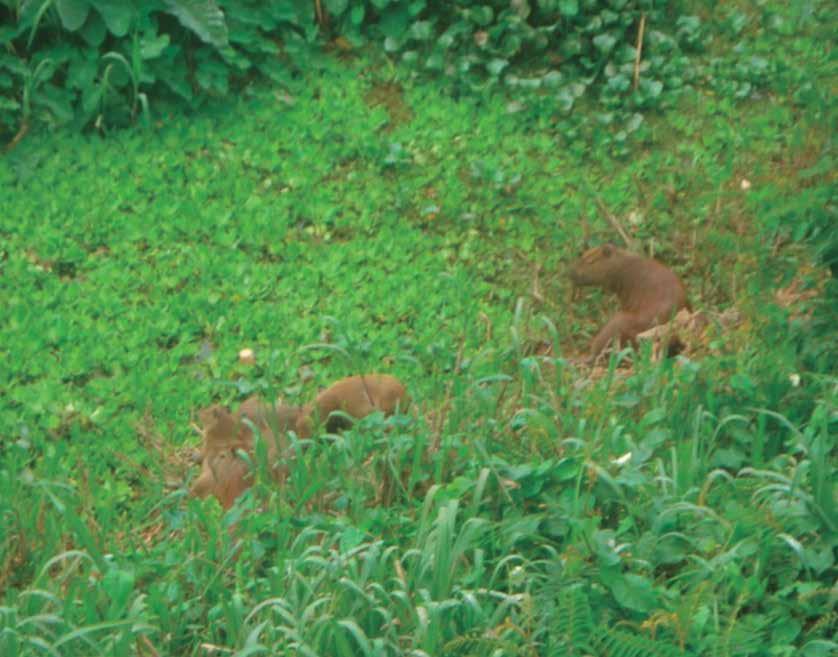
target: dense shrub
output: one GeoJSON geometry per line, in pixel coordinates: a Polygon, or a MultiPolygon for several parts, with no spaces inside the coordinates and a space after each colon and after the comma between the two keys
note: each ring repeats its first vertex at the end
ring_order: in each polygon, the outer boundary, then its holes
{"type": "Polygon", "coordinates": [[[221,96],[257,75],[283,81],[301,58],[327,41],[347,50],[371,42],[420,71],[445,74],[463,88],[472,89],[502,81],[512,89],[542,90],[557,112],[569,112],[580,97],[594,86],[605,108],[654,106],[665,90],[676,91],[688,81],[687,61],[681,47],[693,48],[700,44],[700,20],[677,12],[669,0],[552,0],[472,3],[417,0],[273,0],[153,0],[149,2],[101,0],[0,1],[0,43],[5,51],[0,57],[0,125],[9,134],[35,120],[48,124],[96,125],[119,124],[134,119],[160,99],[173,98],[190,107],[211,96],[221,96]],[[643,39],[642,59],[635,52],[642,25],[643,39]]]}

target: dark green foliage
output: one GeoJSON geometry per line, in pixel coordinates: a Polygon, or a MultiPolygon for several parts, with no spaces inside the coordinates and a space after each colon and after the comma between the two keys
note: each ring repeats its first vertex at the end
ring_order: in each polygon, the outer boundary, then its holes
{"type": "MultiPolygon", "coordinates": [[[[63,94],[90,21],[101,20],[101,58],[91,70],[107,85],[90,120],[158,116],[162,89],[179,69],[191,103],[211,88],[238,92],[197,112],[110,134],[29,134],[0,164],[0,656],[296,655],[631,656],[824,657],[836,652],[836,437],[838,433],[835,298],[824,249],[834,240],[828,43],[834,33],[820,24],[828,3],[684,3],[664,15],[701,76],[696,89],[637,119],[636,140],[618,139],[614,116],[563,117],[542,87],[511,98],[505,75],[535,68],[536,40],[526,40],[496,81],[477,63],[471,73],[435,81],[376,56],[306,59],[295,79],[274,58],[294,42],[303,54],[319,32],[313,3],[270,19],[289,32],[280,47],[261,26],[273,3],[223,4],[225,33],[212,3],[143,4],[151,41],[124,20],[125,3],[41,3],[13,44],[70,53],[62,65],[33,56],[29,117],[50,116],[53,96],[80,110],[63,94]],[[213,402],[234,403],[255,392],[299,404],[337,377],[364,370],[390,371],[406,381],[416,404],[410,416],[368,417],[345,434],[297,442],[284,487],[269,479],[262,442],[254,455],[256,483],[227,514],[212,500],[188,500],[196,409],[213,402]],[[640,244],[680,272],[695,308],[716,314],[736,309],[741,321],[725,327],[713,321],[686,359],[652,363],[644,346],[628,368],[613,362],[596,376],[574,361],[612,305],[596,293],[572,302],[564,264],[586,244],[617,239],[595,194],[640,244]],[[260,66],[279,74],[282,85],[240,87],[260,66]],[[255,366],[236,359],[243,346],[256,350],[255,366]]],[[[324,1],[331,35],[371,40],[395,3],[371,2],[359,19],[356,4],[324,1]]],[[[413,23],[435,16],[434,30],[474,16],[419,3],[413,23]]],[[[395,53],[437,51],[418,29],[395,53]]],[[[587,98],[609,104],[608,62],[587,98]]],[[[605,10],[604,3],[556,3],[561,15],[605,10]]],[[[492,24],[511,31],[510,6],[497,4],[492,24]]],[[[531,18],[549,10],[532,2],[531,18]]]]}
{"type": "Polygon", "coordinates": [[[0,87],[0,123],[10,131],[23,122],[37,121],[52,125],[71,123],[79,127],[122,123],[148,113],[150,101],[176,99],[190,108],[208,97],[224,96],[256,73],[281,81],[288,77],[288,64],[280,60],[281,50],[291,56],[303,54],[317,33],[312,2],[275,2],[195,0],[152,0],[148,2],[99,0],[64,0],[60,1],[7,3],[5,27],[0,32],[0,44],[7,48],[0,65],[5,85],[0,87]]]}
{"type": "MultiPolygon", "coordinates": [[[[415,70],[451,79],[453,93],[473,93],[489,85],[502,84],[512,100],[509,108],[513,113],[529,107],[553,114],[570,138],[581,128],[589,134],[597,125],[609,127],[607,140],[618,150],[643,125],[643,111],[666,108],[698,83],[737,98],[747,98],[779,83],[799,86],[796,93],[818,93],[818,88],[792,67],[766,58],[762,48],[744,47],[731,55],[707,54],[711,39],[705,20],[689,12],[692,4],[659,0],[555,0],[487,2],[416,0],[274,0],[270,2],[251,0],[60,0],[3,1],[0,35],[0,126],[8,137],[32,124],[90,126],[121,125],[153,110],[158,116],[170,101],[189,107],[241,89],[257,76],[286,84],[298,65],[311,66],[325,39],[339,38],[351,48],[371,42],[415,70]],[[595,100],[596,116],[572,111],[587,99],[595,100]]],[[[720,29],[738,36],[756,19],[736,10],[713,12],[720,29]]],[[[819,16],[788,11],[772,24],[791,33],[819,16]]],[[[826,12],[819,3],[814,12],[826,12]]]]}

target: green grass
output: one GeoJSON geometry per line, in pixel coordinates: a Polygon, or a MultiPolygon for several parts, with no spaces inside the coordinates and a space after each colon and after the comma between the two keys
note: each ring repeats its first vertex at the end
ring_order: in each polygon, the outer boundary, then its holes
{"type": "MultiPolygon", "coordinates": [[[[836,400],[835,363],[832,280],[814,301],[785,310],[774,303],[774,291],[797,279],[805,289],[825,279],[795,226],[834,203],[829,106],[821,96],[798,98],[780,88],[791,72],[765,87],[761,100],[737,102],[702,85],[665,113],[648,117],[623,154],[608,140],[563,140],[542,98],[511,115],[501,94],[453,100],[443,86],[384,68],[374,57],[348,62],[320,61],[288,90],[255,90],[198,116],[162,116],[152,127],[100,136],[43,135],[29,138],[0,163],[0,359],[0,655],[110,655],[304,654],[313,655],[825,655],[835,648],[836,400]],[[402,377],[417,403],[414,416],[368,420],[341,437],[317,440],[297,458],[285,488],[262,481],[225,516],[215,502],[186,499],[194,410],[215,401],[233,402],[255,392],[301,402],[339,376],[377,369],[402,377]],[[712,331],[695,360],[653,364],[644,356],[593,381],[575,364],[611,303],[593,293],[572,304],[563,266],[587,241],[616,240],[591,190],[650,248],[682,274],[694,306],[714,313],[736,307],[744,320],[729,331],[712,331]],[[384,83],[399,82],[408,114],[369,104],[384,83]],[[237,363],[243,346],[257,350],[257,367],[237,363]],[[554,357],[536,355],[543,340],[554,342],[554,357]],[[532,295],[536,264],[542,300],[532,295]]],[[[796,63],[783,68],[814,82],[835,71],[822,54],[824,36],[810,30],[795,40],[796,63]]]]}

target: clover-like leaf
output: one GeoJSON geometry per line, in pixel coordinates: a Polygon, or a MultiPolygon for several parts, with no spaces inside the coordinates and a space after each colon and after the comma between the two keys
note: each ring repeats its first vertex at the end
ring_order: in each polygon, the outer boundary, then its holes
{"type": "Polygon", "coordinates": [[[114,36],[121,37],[127,34],[130,27],[135,16],[135,11],[132,3],[119,0],[94,0],[93,4],[105,23],[108,29],[114,36]]]}
{"type": "Polygon", "coordinates": [[[563,16],[570,18],[577,16],[579,12],[579,5],[578,0],[559,0],[559,13],[563,16]]]}
{"type": "Polygon", "coordinates": [[[594,46],[601,52],[605,54],[609,53],[614,47],[617,41],[617,39],[610,33],[597,34],[593,39],[594,46]]]}
{"type": "Polygon", "coordinates": [[[64,28],[70,31],[75,31],[82,27],[90,11],[90,3],[86,0],[55,0],[55,6],[60,18],[62,24],[64,28]]]}

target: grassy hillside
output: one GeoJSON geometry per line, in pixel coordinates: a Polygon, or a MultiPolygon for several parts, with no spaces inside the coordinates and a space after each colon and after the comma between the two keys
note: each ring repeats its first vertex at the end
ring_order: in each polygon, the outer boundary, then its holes
{"type": "Polygon", "coordinates": [[[194,116],[160,116],[152,126],[102,135],[30,135],[0,162],[0,631],[0,655],[120,655],[827,655],[836,649],[836,436],[838,429],[835,283],[820,256],[834,226],[834,57],[828,29],[800,20],[787,33],[765,26],[743,34],[744,55],[721,30],[707,56],[707,71],[736,71],[737,62],[760,56],[774,73],[754,99],[736,100],[736,91],[704,79],[668,110],[649,116],[625,139],[614,126],[567,122],[538,94],[512,103],[500,91],[454,99],[445,85],[415,78],[370,54],[318,61],[289,88],[248,90],[239,100],[194,116]],[[409,417],[370,418],[342,436],[317,438],[296,460],[285,488],[260,481],[227,515],[214,500],[187,499],[197,409],[216,401],[233,404],[254,392],[299,403],[339,376],[366,371],[390,371],[406,382],[416,403],[409,417]],[[656,363],[647,350],[595,373],[577,360],[615,303],[597,291],[572,299],[565,265],[588,244],[620,240],[607,215],[683,277],[693,305],[712,318],[707,330],[692,335],[687,358],[656,363]],[[257,365],[239,364],[237,353],[254,348],[257,365]]]}

